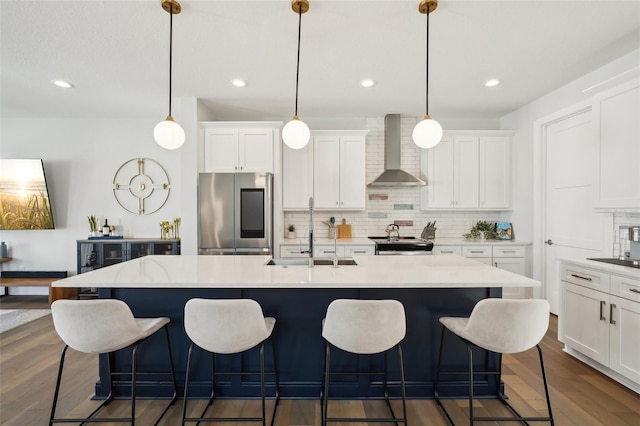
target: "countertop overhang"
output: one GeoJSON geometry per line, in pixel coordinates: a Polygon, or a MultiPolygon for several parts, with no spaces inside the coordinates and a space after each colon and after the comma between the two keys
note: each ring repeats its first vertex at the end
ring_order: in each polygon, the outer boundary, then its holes
{"type": "Polygon", "coordinates": [[[470,259],[458,256],[376,256],[370,255],[354,256],[357,266],[316,266],[312,268],[305,266],[266,266],[270,256],[208,256],[194,255],[160,256],[151,255],[139,258],[53,282],[53,287],[135,288],[272,288],[457,288],[518,287],[539,287],[541,282],[470,259]]]}

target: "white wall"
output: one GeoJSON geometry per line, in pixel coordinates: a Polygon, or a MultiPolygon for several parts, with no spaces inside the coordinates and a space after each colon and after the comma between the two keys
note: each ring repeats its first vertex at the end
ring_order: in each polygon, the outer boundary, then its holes
{"type": "Polygon", "coordinates": [[[3,118],[0,139],[0,154],[2,158],[42,158],[48,183],[56,230],[0,230],[0,239],[8,244],[11,261],[2,265],[5,270],[65,270],[75,275],[76,265],[76,240],[86,238],[88,234],[87,215],[96,215],[101,225],[106,217],[124,236],[147,237],[159,237],[159,222],[181,216],[181,189],[182,182],[180,156],[182,151],[168,151],[161,148],[153,141],[152,131],[157,119],[17,119],[3,118]],[[138,157],[150,158],[158,162],[165,168],[171,182],[171,191],[166,205],[156,213],[144,216],[134,215],[122,209],[115,200],[112,190],[113,177],[120,165],[129,160],[138,157]]]}
{"type": "MultiPolygon", "coordinates": [[[[533,257],[541,257],[542,238],[540,226],[542,187],[535,164],[539,163],[540,141],[535,140],[534,122],[542,118],[578,104],[588,102],[595,94],[640,76],[640,48],[615,60],[563,86],[508,115],[504,116],[500,121],[500,128],[514,130],[512,141],[512,199],[513,213],[511,221],[518,224],[520,237],[533,241],[533,257]]],[[[541,278],[541,263],[534,260],[534,264],[539,266],[533,270],[533,278],[541,278]]],[[[637,223],[638,218],[631,215],[631,219],[627,218],[625,223],[637,223]]],[[[611,239],[616,231],[612,229],[611,239]]]]}

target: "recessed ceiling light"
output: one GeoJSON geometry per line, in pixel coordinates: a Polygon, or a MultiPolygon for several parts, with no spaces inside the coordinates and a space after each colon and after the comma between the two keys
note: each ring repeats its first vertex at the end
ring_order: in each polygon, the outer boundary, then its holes
{"type": "Polygon", "coordinates": [[[232,81],[231,79],[231,84],[236,87],[244,87],[248,84],[243,80],[239,79],[233,79],[232,81]]]}
{"type": "Polygon", "coordinates": [[[64,88],[74,88],[74,85],[66,81],[62,80],[51,80],[51,83],[59,87],[64,88]]]}
{"type": "Polygon", "coordinates": [[[366,80],[362,80],[360,83],[361,86],[366,88],[371,87],[375,85],[375,83],[374,81],[369,79],[364,79],[366,80]]]}
{"type": "Polygon", "coordinates": [[[496,79],[490,79],[484,83],[485,87],[493,87],[498,85],[502,82],[500,80],[496,79]]]}

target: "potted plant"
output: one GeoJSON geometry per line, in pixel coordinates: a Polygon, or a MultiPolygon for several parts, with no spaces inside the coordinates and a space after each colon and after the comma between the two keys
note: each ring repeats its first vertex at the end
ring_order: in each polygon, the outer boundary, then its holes
{"type": "Polygon", "coordinates": [[[296,239],[295,226],[294,224],[289,224],[288,227],[288,231],[287,238],[292,239],[296,239]]]}
{"type": "Polygon", "coordinates": [[[468,233],[463,234],[463,237],[467,239],[496,239],[496,234],[494,228],[494,224],[492,223],[480,220],[472,227],[468,233]]]}

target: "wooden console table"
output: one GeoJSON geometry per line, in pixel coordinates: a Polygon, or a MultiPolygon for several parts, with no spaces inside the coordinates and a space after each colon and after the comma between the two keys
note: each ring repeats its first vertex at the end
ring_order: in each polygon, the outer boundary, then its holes
{"type": "MultiPolygon", "coordinates": [[[[0,277],[0,286],[9,287],[29,287],[33,286],[38,287],[49,287],[49,304],[53,303],[53,301],[60,299],[68,299],[77,297],[77,288],[72,288],[52,287],[51,283],[62,278],[60,277],[6,277],[0,277]]],[[[3,275],[7,273],[3,271],[3,275]]]]}

